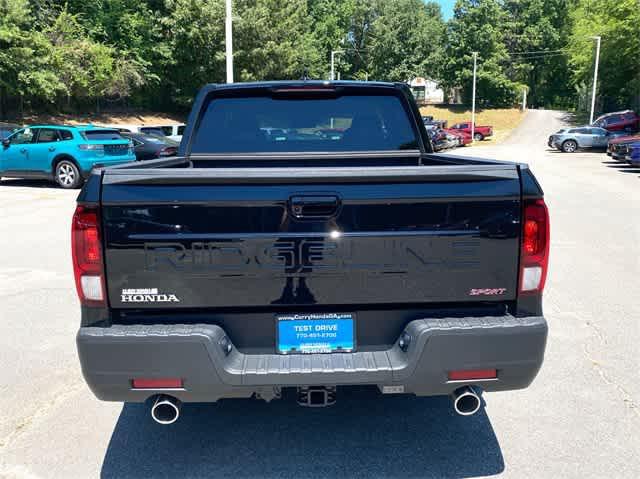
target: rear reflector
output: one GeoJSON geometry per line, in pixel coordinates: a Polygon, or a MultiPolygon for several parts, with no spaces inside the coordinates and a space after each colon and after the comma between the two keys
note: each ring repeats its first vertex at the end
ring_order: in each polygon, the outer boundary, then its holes
{"type": "Polygon", "coordinates": [[[183,388],[183,382],[181,378],[158,378],[154,379],[150,378],[133,378],[132,381],[132,387],[136,389],[170,389],[183,388]]]}
{"type": "Polygon", "coordinates": [[[542,199],[525,201],[523,211],[523,222],[521,250],[520,292],[530,293],[543,291],[546,279],[548,264],[550,233],[549,217],[547,207],[542,199]]]}
{"type": "Polygon", "coordinates": [[[80,277],[82,293],[85,299],[92,301],[103,301],[102,280],[100,276],[95,276],[83,275],[80,277]]]}
{"type": "Polygon", "coordinates": [[[467,380],[490,379],[494,379],[497,377],[497,373],[496,369],[485,369],[483,370],[468,370],[452,371],[448,373],[448,379],[452,381],[457,380],[467,380]]]}

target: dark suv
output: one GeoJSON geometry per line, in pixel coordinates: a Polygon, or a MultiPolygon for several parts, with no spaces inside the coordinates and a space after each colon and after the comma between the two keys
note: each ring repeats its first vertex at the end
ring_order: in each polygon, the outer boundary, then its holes
{"type": "Polygon", "coordinates": [[[640,129],[640,118],[633,110],[626,110],[624,111],[608,113],[597,118],[591,126],[595,126],[603,128],[609,131],[636,131],[640,129]]]}

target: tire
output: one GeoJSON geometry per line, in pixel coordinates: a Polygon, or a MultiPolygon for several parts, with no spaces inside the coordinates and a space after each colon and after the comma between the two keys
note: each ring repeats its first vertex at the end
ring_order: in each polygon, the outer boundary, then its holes
{"type": "Polygon", "coordinates": [[[565,140],[562,144],[562,151],[566,153],[572,153],[576,151],[578,147],[577,142],[573,140],[565,140]]]}
{"type": "Polygon", "coordinates": [[[56,164],[54,177],[57,184],[64,189],[72,189],[79,188],[82,183],[82,178],[78,168],[72,161],[66,160],[62,160],[56,164]]]}
{"type": "Polygon", "coordinates": [[[480,141],[484,140],[484,136],[480,133],[475,133],[474,136],[474,140],[476,141],[480,141]]]}

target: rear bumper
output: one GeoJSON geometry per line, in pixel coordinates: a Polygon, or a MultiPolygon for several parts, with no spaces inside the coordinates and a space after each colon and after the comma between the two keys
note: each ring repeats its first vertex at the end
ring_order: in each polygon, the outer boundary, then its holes
{"type": "Polygon", "coordinates": [[[136,390],[131,387],[131,378],[180,377],[184,382],[184,389],[172,390],[170,394],[186,402],[209,402],[223,398],[248,397],[255,393],[272,398],[274,390],[280,387],[312,385],[346,385],[369,384],[384,386],[401,386],[405,392],[423,396],[448,394],[465,383],[479,385],[487,392],[525,388],[533,381],[543,361],[547,335],[547,323],[543,317],[517,318],[506,316],[502,317],[474,318],[425,319],[410,321],[402,335],[410,338],[409,345],[404,352],[397,342],[388,350],[345,354],[280,355],[274,354],[244,354],[233,347],[227,355],[224,346],[228,339],[222,328],[214,325],[199,325],[82,327],[77,336],[77,345],[84,378],[99,400],[141,402],[163,390],[136,390]],[[446,372],[454,370],[495,369],[499,372],[497,379],[466,381],[448,381],[446,372]]]}

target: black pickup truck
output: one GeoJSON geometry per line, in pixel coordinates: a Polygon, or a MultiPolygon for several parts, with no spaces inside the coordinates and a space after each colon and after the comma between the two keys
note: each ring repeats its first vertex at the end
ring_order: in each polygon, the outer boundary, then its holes
{"type": "Polygon", "coordinates": [[[332,404],[344,385],[376,385],[382,394],[451,395],[458,414],[474,414],[480,406],[479,392],[525,388],[532,382],[543,362],[547,331],[541,305],[549,252],[549,220],[541,189],[527,165],[434,154],[417,108],[406,85],[389,83],[294,81],[204,86],[196,99],[177,157],[94,170],[79,196],[72,224],[73,263],[82,316],[77,344],[84,377],[96,396],[105,401],[149,402],[154,420],[166,424],[177,420],[182,402],[211,402],[223,398],[277,398],[289,387],[301,405],[320,406],[332,404]]]}

